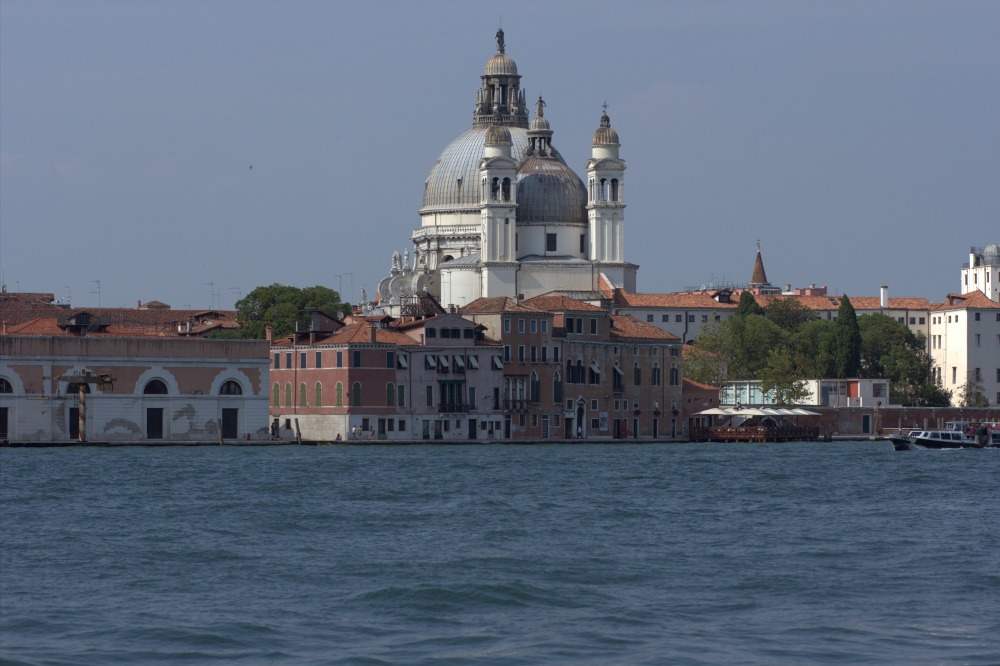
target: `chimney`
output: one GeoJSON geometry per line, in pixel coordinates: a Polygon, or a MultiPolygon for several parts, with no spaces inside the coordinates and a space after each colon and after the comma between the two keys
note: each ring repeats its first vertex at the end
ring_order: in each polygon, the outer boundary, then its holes
{"type": "Polygon", "coordinates": [[[137,299],[137,309],[141,309],[141,299],[137,299]]]}
{"type": "Polygon", "coordinates": [[[370,322],[370,343],[376,343],[377,339],[377,335],[376,326],[374,322],[370,322]]]}
{"type": "Polygon", "coordinates": [[[273,328],[271,324],[267,323],[265,327],[265,339],[269,342],[273,342],[273,328]]]}
{"type": "Polygon", "coordinates": [[[880,288],[880,306],[882,310],[888,310],[888,286],[883,284],[880,288]]]}

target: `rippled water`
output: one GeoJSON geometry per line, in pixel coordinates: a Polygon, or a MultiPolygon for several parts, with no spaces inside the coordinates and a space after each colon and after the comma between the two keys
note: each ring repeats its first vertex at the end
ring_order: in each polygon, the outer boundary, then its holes
{"type": "Polygon", "coordinates": [[[444,446],[1,450],[0,462],[0,660],[5,664],[174,664],[183,663],[406,664],[646,663],[651,664],[1000,664],[1000,450],[894,452],[888,443],[833,444],[444,446]]]}

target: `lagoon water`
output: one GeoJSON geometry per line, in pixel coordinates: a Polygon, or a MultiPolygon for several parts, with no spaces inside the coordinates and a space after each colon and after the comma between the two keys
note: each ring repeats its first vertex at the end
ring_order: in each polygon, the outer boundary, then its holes
{"type": "Polygon", "coordinates": [[[1000,450],[894,452],[888,443],[779,444],[128,448],[0,449],[0,664],[15,664],[996,664],[1000,663],[1000,450]]]}

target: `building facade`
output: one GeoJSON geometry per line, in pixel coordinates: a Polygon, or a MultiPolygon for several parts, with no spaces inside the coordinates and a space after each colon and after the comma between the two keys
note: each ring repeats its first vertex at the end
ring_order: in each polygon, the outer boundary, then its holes
{"type": "Polygon", "coordinates": [[[970,389],[981,394],[989,406],[1000,406],[1000,303],[990,300],[981,290],[973,290],[963,294],[950,294],[947,300],[931,307],[929,345],[937,384],[952,392],[952,405],[959,406],[962,402],[963,393],[970,389]]]}

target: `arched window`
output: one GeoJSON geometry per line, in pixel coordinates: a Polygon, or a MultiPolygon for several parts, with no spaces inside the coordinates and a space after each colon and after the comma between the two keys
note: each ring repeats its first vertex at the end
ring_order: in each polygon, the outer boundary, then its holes
{"type": "Polygon", "coordinates": [[[307,406],[307,389],[306,385],[303,381],[299,386],[298,406],[304,407],[307,406]]]}
{"type": "Polygon", "coordinates": [[[633,382],[635,386],[641,386],[641,369],[638,363],[639,362],[635,362],[633,368],[633,382]]]}
{"type": "Polygon", "coordinates": [[[72,383],[67,385],[66,390],[67,395],[77,395],[82,387],[84,393],[89,394],[91,391],[89,385],[85,383],[72,383]]]}
{"type": "Polygon", "coordinates": [[[143,393],[147,395],[164,395],[168,393],[167,385],[161,379],[151,379],[144,387],[143,393]]]}
{"type": "Polygon", "coordinates": [[[317,407],[322,406],[322,383],[316,381],[314,389],[315,394],[314,405],[317,407]]]}
{"type": "Polygon", "coordinates": [[[386,407],[395,407],[395,388],[394,384],[390,382],[386,386],[386,407]]]}
{"type": "Polygon", "coordinates": [[[0,377],[0,393],[13,393],[13,388],[10,382],[5,378],[0,377]]]}
{"type": "Polygon", "coordinates": [[[272,389],[272,402],[274,407],[280,407],[280,386],[278,383],[274,383],[272,389]]]}
{"type": "Polygon", "coordinates": [[[292,405],[292,388],[290,383],[286,383],[285,388],[285,407],[289,409],[292,405]]]}
{"type": "Polygon", "coordinates": [[[582,364],[582,360],[578,360],[576,364],[575,371],[575,383],[579,383],[581,384],[585,382],[585,374],[584,369],[582,364]]]}
{"type": "Polygon", "coordinates": [[[570,384],[574,384],[573,364],[571,360],[567,359],[566,364],[566,374],[567,372],[566,382],[570,384]]]}
{"type": "Polygon", "coordinates": [[[561,404],[563,400],[563,384],[559,372],[556,372],[553,377],[553,402],[557,404],[561,404]]]}
{"type": "Polygon", "coordinates": [[[336,405],[338,407],[343,407],[343,386],[342,382],[337,382],[335,387],[336,405]]]}
{"type": "Polygon", "coordinates": [[[500,188],[499,178],[494,177],[491,182],[491,199],[495,200],[498,199],[500,188]]]}
{"type": "Polygon", "coordinates": [[[605,201],[608,199],[608,181],[603,178],[600,181],[600,200],[605,201]]]}
{"type": "Polygon", "coordinates": [[[652,370],[652,386],[661,386],[661,370],[658,363],[654,363],[652,370]]]}
{"type": "Polygon", "coordinates": [[[242,395],[243,393],[242,387],[236,380],[227,380],[221,387],[219,393],[221,395],[242,395]]]}
{"type": "Polygon", "coordinates": [[[616,179],[612,179],[611,182],[610,200],[615,201],[619,201],[619,181],[616,179]]]}
{"type": "Polygon", "coordinates": [[[354,382],[352,390],[352,406],[356,407],[360,407],[362,403],[362,386],[360,382],[354,382]]]}
{"type": "Polygon", "coordinates": [[[680,379],[679,370],[675,364],[673,364],[670,370],[670,386],[676,386],[680,385],[680,379]]]}
{"type": "Polygon", "coordinates": [[[623,392],[623,372],[620,366],[616,362],[613,367],[613,390],[616,392],[623,392]]]}
{"type": "Polygon", "coordinates": [[[406,403],[405,398],[405,385],[401,384],[397,388],[398,394],[398,398],[397,405],[400,407],[405,407],[406,403]]]}
{"type": "Polygon", "coordinates": [[[510,178],[504,178],[502,182],[501,196],[504,201],[509,201],[511,197],[511,182],[510,178]]]}
{"type": "Polygon", "coordinates": [[[588,369],[588,383],[590,384],[599,385],[601,382],[601,372],[599,367],[596,362],[597,361],[592,361],[588,369]]]}

